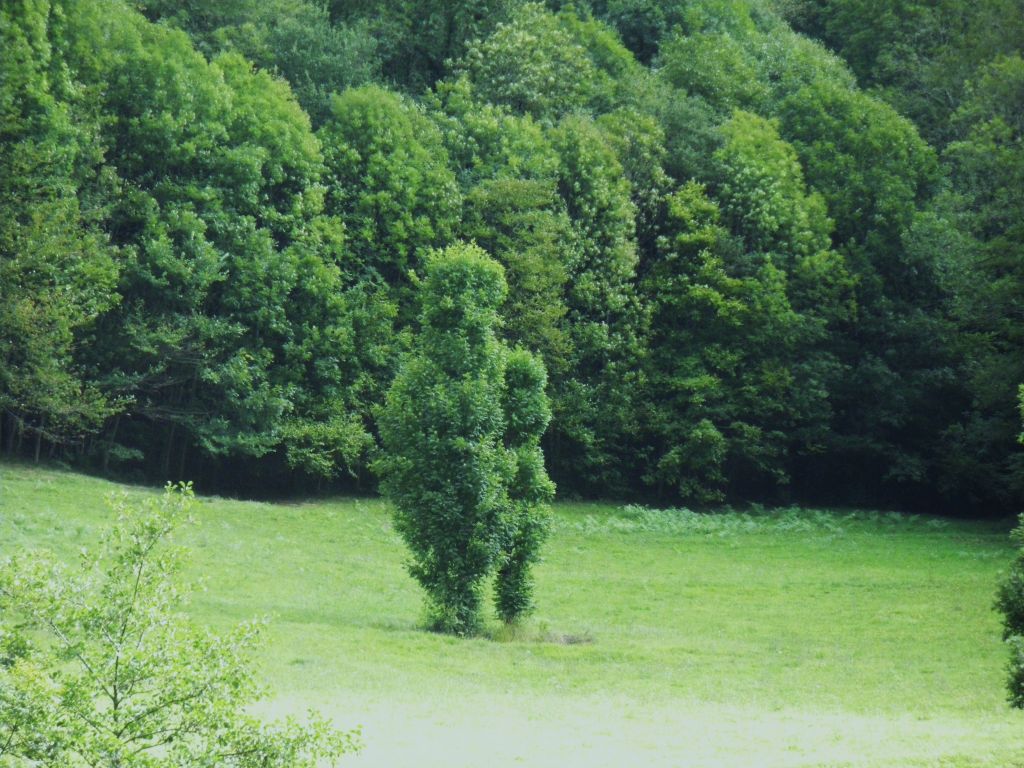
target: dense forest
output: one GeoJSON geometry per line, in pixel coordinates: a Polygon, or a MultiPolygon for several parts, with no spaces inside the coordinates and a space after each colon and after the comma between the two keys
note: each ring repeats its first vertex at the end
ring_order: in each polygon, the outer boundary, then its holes
{"type": "Polygon", "coordinates": [[[491,0],[223,0],[11,0],[0,5],[0,451],[32,460],[58,460],[126,478],[194,478],[199,488],[253,494],[331,487],[371,488],[383,397],[419,333],[417,295],[430,253],[461,242],[474,243],[503,266],[509,290],[500,308],[502,341],[535,352],[545,363],[553,418],[542,445],[561,496],[650,498],[693,503],[755,500],[916,507],[998,515],[1024,503],[1018,388],[1024,380],[1024,7],[1022,0],[600,0],[570,4],[491,0]]]}

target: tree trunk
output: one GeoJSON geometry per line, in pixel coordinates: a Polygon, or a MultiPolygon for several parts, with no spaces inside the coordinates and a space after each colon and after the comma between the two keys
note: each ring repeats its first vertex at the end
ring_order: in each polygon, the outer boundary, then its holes
{"type": "Polygon", "coordinates": [[[176,429],[176,424],[172,423],[169,430],[162,457],[161,468],[162,480],[169,480],[171,458],[175,433],[176,429]]]}
{"type": "Polygon", "coordinates": [[[43,420],[36,429],[34,452],[34,461],[37,465],[39,463],[43,431],[45,423],[43,420]]]}
{"type": "Polygon", "coordinates": [[[185,478],[185,471],[188,443],[187,436],[181,440],[181,448],[179,457],[178,472],[178,480],[182,482],[185,478]]]}
{"type": "Polygon", "coordinates": [[[108,470],[110,453],[111,448],[115,442],[119,427],[120,419],[120,415],[115,417],[109,440],[106,443],[104,447],[102,465],[102,469],[105,474],[108,470]]]}
{"type": "Polygon", "coordinates": [[[15,438],[17,430],[17,420],[13,413],[7,415],[9,428],[7,438],[7,445],[6,449],[9,456],[14,454],[15,438]]]}

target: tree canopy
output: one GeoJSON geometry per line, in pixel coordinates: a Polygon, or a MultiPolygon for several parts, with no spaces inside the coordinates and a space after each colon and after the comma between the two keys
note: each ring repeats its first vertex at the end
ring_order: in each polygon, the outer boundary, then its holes
{"type": "MultiPolygon", "coordinates": [[[[866,3],[861,0],[648,0],[411,2],[14,0],[0,12],[0,449],[151,480],[187,476],[219,490],[374,486],[370,469],[384,437],[380,406],[425,331],[422,283],[434,252],[476,247],[501,266],[507,288],[494,308],[494,341],[531,352],[543,362],[552,420],[518,459],[523,476],[538,477],[536,447],[562,493],[588,497],[638,495],[686,501],[796,500],[1004,512],[1024,501],[1015,394],[1021,382],[1022,100],[1024,24],[1013,0],[866,3]]],[[[536,389],[539,380],[523,357],[518,375],[536,389]]]]}

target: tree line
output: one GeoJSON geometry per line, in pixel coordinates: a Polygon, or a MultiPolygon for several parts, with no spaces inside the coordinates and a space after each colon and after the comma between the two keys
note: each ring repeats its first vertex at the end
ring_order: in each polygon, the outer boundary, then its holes
{"type": "Polygon", "coordinates": [[[696,503],[758,499],[1004,511],[1024,501],[1017,390],[1023,379],[1021,298],[1024,291],[1024,34],[1017,0],[890,2],[884,14],[862,0],[597,0],[573,5],[519,1],[239,0],[216,4],[154,0],[15,0],[0,13],[0,451],[147,478],[193,477],[201,487],[260,493],[325,485],[371,487],[384,399],[402,360],[416,353],[425,267],[441,249],[474,243],[502,266],[508,286],[499,306],[501,343],[534,352],[545,366],[552,416],[542,443],[548,469],[562,494],[664,498],[696,503]]]}

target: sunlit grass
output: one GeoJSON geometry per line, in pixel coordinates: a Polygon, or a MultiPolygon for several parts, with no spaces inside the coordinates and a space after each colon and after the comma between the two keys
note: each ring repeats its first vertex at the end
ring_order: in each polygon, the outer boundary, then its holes
{"type": "MultiPolygon", "coordinates": [[[[757,510],[704,516],[593,504],[559,504],[545,562],[538,568],[538,613],[527,625],[508,630],[491,621],[487,637],[459,640],[422,631],[420,594],[401,566],[405,555],[381,501],[357,498],[270,505],[208,498],[199,512],[200,524],[181,537],[193,549],[193,573],[207,584],[192,606],[196,619],[220,626],[260,614],[273,618],[261,670],[273,696],[262,706],[277,715],[317,705],[345,726],[363,723],[367,748],[352,766],[947,766],[1004,768],[1024,764],[1024,718],[1006,707],[1002,685],[1005,653],[991,600],[996,583],[1011,556],[1005,526],[868,512],[757,510]]],[[[121,487],[80,475],[0,464],[0,547],[47,546],[69,557],[92,544],[109,516],[102,499],[121,487]]]]}

